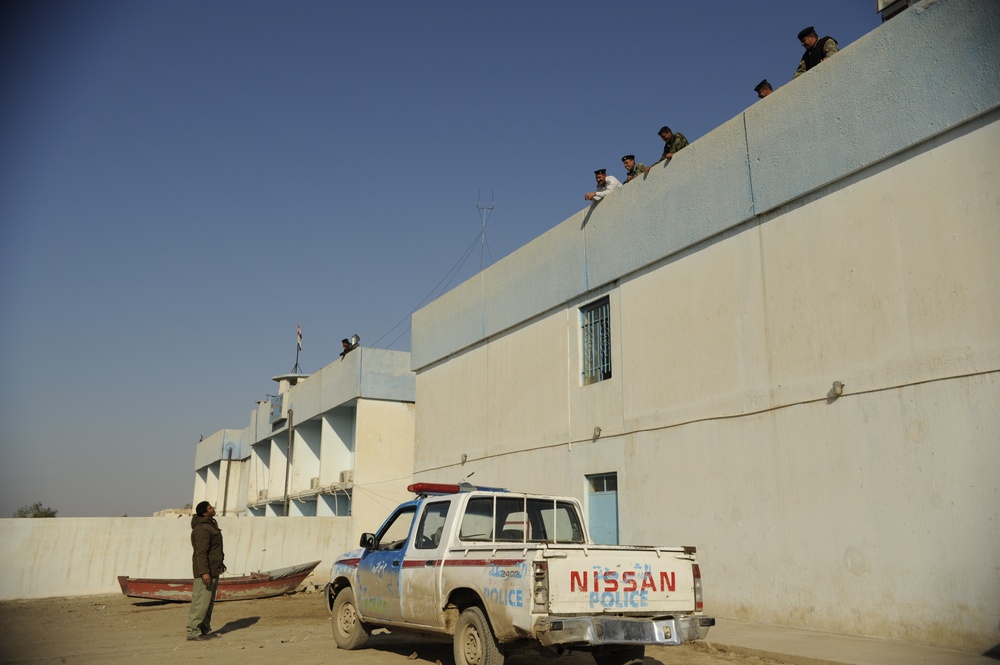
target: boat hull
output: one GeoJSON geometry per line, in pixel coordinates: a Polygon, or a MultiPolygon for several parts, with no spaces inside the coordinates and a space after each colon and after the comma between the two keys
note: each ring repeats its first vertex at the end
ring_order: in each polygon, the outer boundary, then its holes
{"type": "MultiPolygon", "coordinates": [[[[313,571],[321,561],[315,561],[297,566],[242,576],[220,578],[215,597],[218,602],[273,597],[294,591],[313,571]]],[[[191,602],[193,579],[174,579],[132,578],[125,576],[118,576],[118,581],[124,595],[131,597],[178,602],[191,602]]]]}

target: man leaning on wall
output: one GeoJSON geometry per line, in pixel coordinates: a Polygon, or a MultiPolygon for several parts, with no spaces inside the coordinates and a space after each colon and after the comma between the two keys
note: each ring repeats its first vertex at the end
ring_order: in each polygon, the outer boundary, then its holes
{"type": "Polygon", "coordinates": [[[585,200],[595,203],[599,202],[608,194],[622,187],[622,183],[613,176],[606,175],[606,169],[599,169],[594,171],[597,188],[596,191],[587,193],[584,195],[585,200]]]}
{"type": "Polygon", "coordinates": [[[669,126],[664,126],[658,131],[658,135],[664,143],[663,153],[660,160],[645,169],[645,173],[648,174],[653,166],[665,161],[668,162],[673,158],[674,154],[685,147],[689,144],[685,136],[680,133],[673,133],[669,126]]]}
{"type": "Polygon", "coordinates": [[[793,79],[798,77],[838,52],[839,46],[836,40],[828,36],[819,39],[813,26],[809,26],[798,33],[798,38],[805,51],[793,77],[793,79]]]}

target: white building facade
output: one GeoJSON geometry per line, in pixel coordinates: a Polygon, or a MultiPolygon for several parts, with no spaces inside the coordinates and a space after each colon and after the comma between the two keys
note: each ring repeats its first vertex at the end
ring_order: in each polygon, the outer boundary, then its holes
{"type": "Polygon", "coordinates": [[[414,479],[482,484],[578,496],[587,503],[592,532],[607,541],[698,546],[708,610],[717,616],[981,651],[1000,641],[1000,319],[1000,2],[943,0],[917,4],[677,154],[673,160],[573,217],[413,315],[413,356],[417,405],[414,479]]]}
{"type": "Polygon", "coordinates": [[[413,465],[415,377],[409,368],[409,353],[359,347],[311,376],[292,374],[277,377],[278,395],[258,404],[246,429],[223,429],[199,443],[195,461],[196,475],[193,505],[204,499],[213,503],[220,515],[315,517],[340,517],[352,520],[352,528],[343,549],[357,541],[363,531],[374,529],[385,518],[388,508],[410,497],[405,488],[410,483],[413,465]]]}

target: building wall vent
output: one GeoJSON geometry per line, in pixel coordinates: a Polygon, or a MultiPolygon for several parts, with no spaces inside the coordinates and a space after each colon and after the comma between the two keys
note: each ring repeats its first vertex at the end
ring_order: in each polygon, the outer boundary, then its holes
{"type": "Polygon", "coordinates": [[[261,501],[266,500],[268,495],[268,491],[267,489],[263,489],[258,492],[258,500],[261,501]]]}
{"type": "Polygon", "coordinates": [[[310,489],[314,490],[319,488],[320,486],[319,477],[314,477],[310,479],[310,489]]]}
{"type": "Polygon", "coordinates": [[[348,483],[353,483],[353,470],[342,470],[339,477],[341,484],[348,483]]]}

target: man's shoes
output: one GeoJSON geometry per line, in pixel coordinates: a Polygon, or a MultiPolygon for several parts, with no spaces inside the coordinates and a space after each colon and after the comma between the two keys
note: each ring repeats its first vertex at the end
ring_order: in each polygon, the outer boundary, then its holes
{"type": "Polygon", "coordinates": [[[201,638],[212,639],[222,638],[222,634],[218,632],[206,632],[201,634],[201,638]]]}
{"type": "Polygon", "coordinates": [[[187,636],[187,641],[207,641],[212,639],[212,636],[203,634],[201,635],[187,636]]]}

